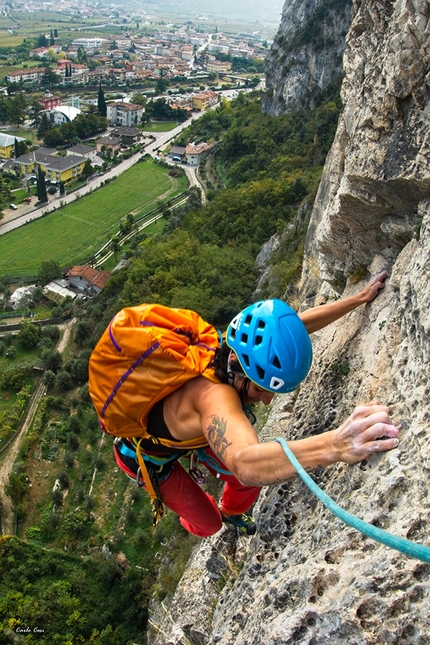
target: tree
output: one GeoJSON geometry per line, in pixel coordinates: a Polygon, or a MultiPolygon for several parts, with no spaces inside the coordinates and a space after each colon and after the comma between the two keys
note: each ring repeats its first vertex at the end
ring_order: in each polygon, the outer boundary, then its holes
{"type": "Polygon", "coordinates": [[[45,370],[49,370],[57,374],[61,368],[62,364],[62,357],[60,353],[56,350],[45,349],[42,353],[41,358],[42,364],[45,370]]]}
{"type": "Polygon", "coordinates": [[[62,371],[57,374],[56,381],[56,388],[61,392],[65,392],[68,390],[72,389],[73,385],[73,381],[71,376],[69,372],[65,371],[62,371]]]}
{"type": "Polygon", "coordinates": [[[38,127],[37,134],[38,139],[43,139],[46,132],[53,127],[52,123],[49,119],[46,113],[47,112],[42,112],[40,118],[38,127]]]}
{"type": "Polygon", "coordinates": [[[25,97],[23,93],[19,92],[13,97],[9,101],[7,105],[7,121],[12,124],[16,125],[20,125],[24,122],[26,118],[26,114],[27,102],[25,97]]]}
{"type": "Polygon", "coordinates": [[[47,47],[49,43],[45,35],[46,34],[43,34],[39,36],[37,42],[37,48],[40,48],[47,47]]]}
{"type": "Polygon", "coordinates": [[[10,188],[10,183],[8,179],[3,177],[4,176],[0,176],[0,205],[3,203],[7,202],[11,199],[12,195],[10,188]]]}
{"type": "Polygon", "coordinates": [[[11,499],[16,516],[22,515],[22,501],[28,489],[29,480],[27,475],[23,470],[23,465],[14,466],[14,467],[8,478],[4,488],[5,493],[11,499]]]}
{"type": "Polygon", "coordinates": [[[43,377],[43,382],[45,386],[49,389],[50,389],[54,386],[56,377],[55,373],[51,370],[46,370],[43,377]]]}
{"type": "Polygon", "coordinates": [[[57,61],[57,56],[52,46],[50,46],[48,50],[48,58],[49,62],[54,63],[58,62],[57,61]]]}
{"type": "Polygon", "coordinates": [[[82,358],[70,359],[65,365],[64,368],[70,375],[72,379],[75,384],[81,385],[87,382],[88,378],[88,361],[82,358]]]}
{"type": "Polygon", "coordinates": [[[43,75],[40,82],[43,87],[45,87],[49,88],[58,84],[59,82],[59,77],[57,73],[51,68],[50,67],[46,67],[43,75]]]}
{"type": "Polygon", "coordinates": [[[87,56],[83,48],[79,46],[77,50],[77,55],[78,61],[80,64],[87,61],[87,56]]]}
{"type": "Polygon", "coordinates": [[[82,347],[86,346],[91,335],[92,329],[92,323],[86,318],[82,318],[78,323],[76,329],[75,337],[74,339],[76,343],[82,347]]]}
{"type": "Polygon", "coordinates": [[[104,92],[101,85],[101,81],[100,80],[98,95],[98,112],[100,116],[106,117],[107,113],[107,109],[104,92]]]}
{"type": "Polygon", "coordinates": [[[20,325],[20,330],[17,336],[18,343],[25,349],[30,349],[36,347],[41,337],[42,333],[41,327],[32,323],[28,321],[23,321],[20,325]]]}
{"type": "Polygon", "coordinates": [[[131,229],[134,223],[134,217],[132,213],[128,213],[126,217],[126,220],[129,227],[131,229]]]}
{"type": "Polygon", "coordinates": [[[39,285],[44,286],[52,280],[61,277],[62,273],[61,267],[57,261],[50,259],[52,260],[43,261],[39,267],[37,277],[37,281],[39,285]]]}
{"type": "Polygon", "coordinates": [[[47,115],[43,112],[44,106],[35,99],[33,99],[30,107],[28,111],[28,114],[32,121],[31,126],[39,128],[41,121],[43,114],[47,115]]]}
{"type": "Polygon", "coordinates": [[[156,82],[155,90],[157,94],[163,94],[166,90],[169,84],[169,82],[165,79],[161,77],[156,82]]]}
{"type": "Polygon", "coordinates": [[[48,202],[45,179],[45,174],[39,165],[37,173],[37,194],[39,202],[44,203],[48,202]]]}
{"type": "Polygon", "coordinates": [[[110,246],[115,257],[116,260],[118,252],[120,249],[120,245],[119,241],[117,237],[115,237],[111,239],[110,246]]]}
{"type": "Polygon", "coordinates": [[[83,169],[82,174],[85,179],[87,179],[93,175],[94,173],[94,169],[89,158],[85,162],[85,164],[83,169]]]}
{"type": "Polygon", "coordinates": [[[61,128],[53,127],[46,131],[43,137],[43,141],[45,146],[55,148],[64,144],[64,138],[61,132],[61,128]]]}

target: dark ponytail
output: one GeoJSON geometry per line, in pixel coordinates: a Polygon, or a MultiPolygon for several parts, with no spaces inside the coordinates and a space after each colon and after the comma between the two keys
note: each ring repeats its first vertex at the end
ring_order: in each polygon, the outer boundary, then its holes
{"type": "Polygon", "coordinates": [[[216,350],[215,356],[211,364],[215,371],[217,378],[223,383],[233,385],[234,373],[238,373],[245,376],[238,392],[240,398],[243,404],[245,403],[248,397],[248,392],[250,381],[245,375],[239,361],[229,361],[231,350],[225,342],[224,342],[220,348],[216,350]]]}

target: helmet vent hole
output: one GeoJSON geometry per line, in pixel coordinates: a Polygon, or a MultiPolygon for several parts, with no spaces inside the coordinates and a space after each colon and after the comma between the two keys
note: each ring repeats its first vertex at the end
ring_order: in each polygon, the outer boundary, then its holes
{"type": "Polygon", "coordinates": [[[248,368],[250,367],[250,363],[248,355],[244,354],[242,354],[242,359],[244,363],[248,368]]]}
{"type": "Polygon", "coordinates": [[[272,361],[272,363],[276,368],[281,369],[281,364],[278,357],[279,356],[275,356],[272,361]]]}
{"type": "Polygon", "coordinates": [[[249,325],[252,321],[252,315],[248,314],[245,319],[244,322],[244,324],[249,325]]]}
{"type": "Polygon", "coordinates": [[[265,370],[260,367],[261,366],[256,365],[257,374],[261,380],[264,380],[265,374],[265,370]]]}
{"type": "Polygon", "coordinates": [[[259,320],[258,322],[257,329],[260,330],[264,330],[266,325],[266,324],[263,320],[259,320]]]}
{"type": "Polygon", "coordinates": [[[244,333],[242,333],[241,336],[241,342],[245,344],[249,343],[248,342],[248,335],[244,333]]]}
{"type": "Polygon", "coordinates": [[[263,340],[263,339],[262,335],[257,335],[255,338],[255,346],[257,346],[261,344],[263,340]]]}

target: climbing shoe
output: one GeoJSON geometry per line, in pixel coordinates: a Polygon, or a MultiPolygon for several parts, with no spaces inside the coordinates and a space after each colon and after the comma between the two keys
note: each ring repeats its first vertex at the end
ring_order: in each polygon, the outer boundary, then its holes
{"type": "Polygon", "coordinates": [[[222,516],[223,521],[224,523],[232,525],[236,527],[240,533],[247,535],[254,535],[256,532],[256,526],[252,517],[244,514],[240,514],[238,515],[233,515],[228,517],[222,516]]]}

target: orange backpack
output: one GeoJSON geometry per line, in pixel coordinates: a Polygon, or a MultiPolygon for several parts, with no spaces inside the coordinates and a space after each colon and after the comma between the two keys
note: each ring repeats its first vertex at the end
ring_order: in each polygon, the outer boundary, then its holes
{"type": "MultiPolygon", "coordinates": [[[[138,437],[149,438],[146,429],[148,415],[153,405],[196,376],[202,375],[214,382],[219,382],[213,370],[209,366],[220,343],[220,334],[215,328],[206,322],[195,312],[183,309],[176,309],[156,304],[142,304],[121,310],[113,319],[92,353],[89,366],[89,390],[103,429],[113,436],[130,438],[138,437]]],[[[174,443],[163,439],[155,439],[164,445],[193,449],[208,444],[203,435],[195,440],[174,443]]]]}

